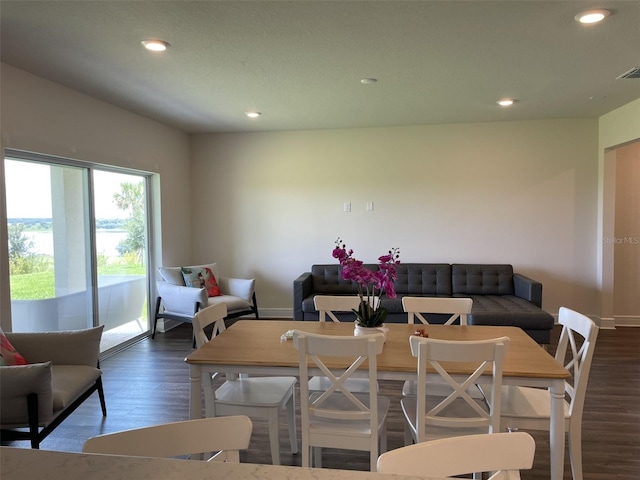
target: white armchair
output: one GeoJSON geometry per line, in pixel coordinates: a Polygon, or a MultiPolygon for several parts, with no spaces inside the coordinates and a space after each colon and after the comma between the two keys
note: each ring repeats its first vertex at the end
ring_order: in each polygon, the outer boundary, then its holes
{"type": "Polygon", "coordinates": [[[159,267],[158,272],[157,288],[158,292],[152,337],[155,337],[157,322],[159,318],[164,318],[184,322],[191,323],[197,311],[211,305],[223,303],[227,305],[227,314],[225,320],[247,315],[254,315],[258,320],[259,316],[255,291],[255,279],[243,279],[223,277],[219,275],[216,263],[183,267],[189,269],[200,269],[209,268],[214,275],[221,294],[217,296],[209,296],[206,288],[187,286],[182,273],[182,267],[159,267]]]}

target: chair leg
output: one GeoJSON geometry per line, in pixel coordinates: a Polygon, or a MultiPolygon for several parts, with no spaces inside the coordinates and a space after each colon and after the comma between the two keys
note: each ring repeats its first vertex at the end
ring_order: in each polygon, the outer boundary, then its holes
{"type": "Polygon", "coordinates": [[[161,297],[157,297],[156,302],[156,306],[155,311],[153,328],[151,338],[154,339],[155,337],[157,326],[157,322],[159,317],[161,305],[161,297]]]}
{"type": "Polygon", "coordinates": [[[279,435],[279,419],[278,408],[274,408],[269,411],[268,425],[270,444],[272,460],[272,465],[280,465],[279,435]]]}
{"type": "Polygon", "coordinates": [[[412,445],[413,443],[413,436],[410,430],[408,423],[405,418],[404,427],[404,444],[405,446],[412,445]]]}
{"type": "Polygon", "coordinates": [[[307,436],[303,431],[302,438],[302,459],[301,466],[308,468],[312,465],[312,458],[311,451],[308,440],[307,436]]]}
{"type": "Polygon", "coordinates": [[[260,318],[259,315],[257,303],[256,296],[255,292],[253,292],[252,299],[253,305],[253,309],[255,314],[255,318],[258,319],[260,318]]]}
{"type": "Polygon", "coordinates": [[[583,480],[582,461],[582,444],[581,425],[571,425],[568,433],[569,441],[569,451],[573,480],[583,480]]]}
{"type": "Polygon", "coordinates": [[[292,454],[297,454],[298,452],[297,436],[296,431],[295,403],[295,392],[293,392],[290,398],[287,403],[286,407],[287,411],[287,417],[288,427],[291,449],[292,454]]]}
{"type": "Polygon", "coordinates": [[[38,401],[38,397],[36,393],[32,393],[27,395],[27,409],[28,415],[29,431],[31,446],[34,449],[39,449],[40,437],[39,439],[38,401]]]}
{"type": "Polygon", "coordinates": [[[97,381],[96,381],[98,393],[102,410],[103,416],[107,416],[106,403],[104,394],[103,385],[101,377],[99,377],[97,381]]]}

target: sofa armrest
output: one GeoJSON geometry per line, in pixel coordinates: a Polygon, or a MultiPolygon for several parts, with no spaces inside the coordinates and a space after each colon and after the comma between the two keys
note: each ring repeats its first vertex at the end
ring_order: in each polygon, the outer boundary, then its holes
{"type": "Polygon", "coordinates": [[[203,305],[207,305],[207,299],[208,297],[206,289],[175,285],[159,280],[157,284],[158,293],[162,300],[163,305],[166,312],[180,316],[193,317],[197,304],[203,305]]]}
{"type": "Polygon", "coordinates": [[[541,283],[523,275],[514,273],[513,278],[515,295],[531,302],[540,308],[542,308],[542,285],[541,283]]]}
{"type": "Polygon", "coordinates": [[[38,419],[40,424],[49,422],[53,415],[52,366],[51,362],[24,365],[0,367],[0,403],[2,407],[0,411],[0,423],[3,428],[28,425],[29,421],[27,405],[27,395],[36,394],[38,398],[38,419]]]}
{"type": "Polygon", "coordinates": [[[100,343],[104,326],[100,326],[91,328],[78,330],[44,332],[6,333],[7,337],[17,351],[21,353],[29,363],[44,363],[50,360],[53,364],[68,365],[85,365],[95,368],[98,364],[100,349],[100,343]]]}
{"type": "Polygon", "coordinates": [[[293,281],[293,320],[304,320],[304,314],[302,308],[302,301],[313,293],[313,285],[311,272],[305,272],[293,281]]]}
{"type": "Polygon", "coordinates": [[[250,303],[252,302],[255,286],[255,279],[244,279],[224,277],[219,277],[218,284],[223,295],[230,295],[241,298],[250,303]]]}

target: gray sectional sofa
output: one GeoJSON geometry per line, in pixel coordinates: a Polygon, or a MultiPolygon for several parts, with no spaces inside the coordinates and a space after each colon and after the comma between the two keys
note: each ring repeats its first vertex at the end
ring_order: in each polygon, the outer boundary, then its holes
{"type": "MultiPolygon", "coordinates": [[[[395,283],[397,298],[393,299],[382,296],[381,306],[388,310],[387,323],[405,323],[408,315],[402,311],[402,296],[468,297],[473,299],[473,307],[467,321],[472,325],[519,326],[540,344],[550,344],[550,334],[554,324],[553,316],[542,309],[542,284],[523,275],[515,273],[511,264],[456,264],[404,263],[397,266],[397,279],[395,283]]],[[[313,296],[318,295],[353,295],[358,293],[357,284],[341,279],[339,264],[318,264],[312,266],[310,272],[303,273],[293,282],[294,320],[318,320],[318,314],[314,307],[313,296]]],[[[431,323],[443,323],[444,318],[435,315],[428,318],[431,323]]],[[[338,314],[345,320],[353,320],[353,313],[338,314]]],[[[377,269],[377,264],[366,265],[373,270],[377,269]]]]}

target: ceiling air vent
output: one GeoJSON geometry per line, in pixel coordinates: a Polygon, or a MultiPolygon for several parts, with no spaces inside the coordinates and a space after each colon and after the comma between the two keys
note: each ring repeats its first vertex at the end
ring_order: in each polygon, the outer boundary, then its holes
{"type": "Polygon", "coordinates": [[[640,67],[635,67],[617,77],[616,79],[640,79],[640,67]]]}

